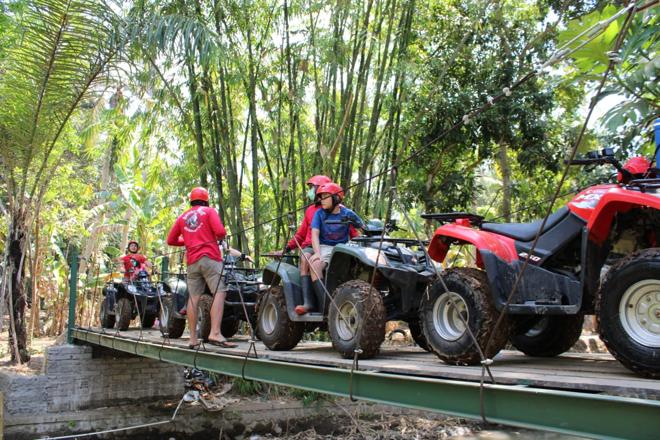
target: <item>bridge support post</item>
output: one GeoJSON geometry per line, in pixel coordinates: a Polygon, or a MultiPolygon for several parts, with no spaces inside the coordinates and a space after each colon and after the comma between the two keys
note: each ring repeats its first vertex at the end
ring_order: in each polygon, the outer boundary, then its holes
{"type": "Polygon", "coordinates": [[[70,269],[69,292],[69,310],[67,330],[67,342],[71,345],[73,342],[73,330],[75,326],[75,315],[76,311],[77,289],[78,276],[79,258],[77,247],[73,246],[70,251],[69,256],[70,269]]]}
{"type": "Polygon", "coordinates": [[[168,256],[163,256],[161,262],[161,281],[165,281],[165,280],[169,275],[169,264],[170,260],[168,256]]]}

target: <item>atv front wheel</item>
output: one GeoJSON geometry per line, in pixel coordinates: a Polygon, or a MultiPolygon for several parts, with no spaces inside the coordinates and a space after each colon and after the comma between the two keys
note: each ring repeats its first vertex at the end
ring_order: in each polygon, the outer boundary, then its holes
{"type": "Polygon", "coordinates": [[[115,315],[109,314],[109,308],[107,303],[107,299],[104,299],[101,304],[100,309],[100,321],[102,328],[113,328],[115,324],[115,315]]]}
{"type": "Polygon", "coordinates": [[[198,312],[197,319],[197,337],[201,339],[205,342],[208,342],[208,338],[211,331],[211,312],[213,301],[213,297],[203,293],[198,299],[197,312],[198,312]]]}
{"type": "Polygon", "coordinates": [[[174,339],[181,337],[185,329],[186,321],[185,319],[180,319],[174,316],[174,308],[173,304],[174,300],[172,297],[162,298],[162,305],[159,318],[159,326],[162,336],[174,339]]]}
{"type": "Polygon", "coordinates": [[[410,320],[408,324],[411,336],[414,341],[418,346],[426,351],[430,351],[430,348],[423,333],[419,320],[410,320]]]}
{"type": "Polygon", "coordinates": [[[127,330],[129,326],[132,319],[132,305],[130,299],[126,297],[123,297],[118,300],[115,306],[116,307],[115,316],[117,320],[117,328],[122,331],[127,330]]]}
{"type": "Polygon", "coordinates": [[[598,326],[600,337],[612,355],[626,367],[640,374],[653,378],[660,378],[660,304],[660,248],[651,248],[636,253],[614,265],[608,272],[600,288],[596,312],[598,326]]]}
{"type": "Polygon", "coordinates": [[[576,315],[514,316],[509,317],[512,323],[509,339],[512,345],[518,350],[529,356],[538,357],[553,357],[568,351],[577,341],[581,335],[584,319],[583,313],[576,315]]]}
{"type": "Polygon", "coordinates": [[[278,351],[289,350],[296,346],[302,338],[305,327],[304,322],[294,322],[289,319],[287,312],[286,302],[281,286],[274,286],[264,295],[261,298],[258,310],[257,327],[257,333],[262,342],[271,350],[278,351]]]}
{"type": "Polygon", "coordinates": [[[420,317],[423,333],[431,351],[447,363],[457,365],[470,365],[479,364],[481,360],[480,352],[466,328],[464,321],[467,323],[478,344],[486,358],[493,358],[505,345],[508,338],[508,322],[505,316],[496,333],[493,332],[499,313],[494,306],[486,273],[480,270],[469,268],[457,268],[445,271],[442,275],[442,280],[437,280],[429,287],[429,294],[422,299],[420,317]],[[443,280],[448,290],[444,289],[443,280]]]}
{"type": "Polygon", "coordinates": [[[330,305],[328,317],[328,327],[333,346],[344,358],[353,358],[356,349],[360,349],[359,359],[368,359],[374,357],[378,352],[381,344],[385,337],[385,308],[380,293],[367,282],[362,280],[352,280],[342,284],[334,291],[333,296],[334,301],[330,305]]]}

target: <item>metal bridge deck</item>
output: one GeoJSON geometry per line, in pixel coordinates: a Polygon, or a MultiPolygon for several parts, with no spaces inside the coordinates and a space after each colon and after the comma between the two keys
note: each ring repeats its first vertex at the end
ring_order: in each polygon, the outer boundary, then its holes
{"type": "MultiPolygon", "coordinates": [[[[249,343],[245,337],[231,338],[240,346],[231,350],[208,345],[198,352],[187,348],[187,338],[164,340],[157,330],[133,330],[123,331],[77,328],[72,331],[74,339],[138,355],[201,368],[226,374],[337,395],[352,395],[356,398],[479,419],[481,411],[481,367],[462,367],[446,365],[433,355],[416,347],[384,346],[377,358],[359,361],[359,368],[351,373],[352,360],[343,359],[332,348],[330,343],[314,342],[301,343],[294,350],[282,352],[269,351],[260,342],[256,342],[257,358],[252,354],[246,359],[249,343]]],[[[483,407],[486,418],[493,422],[601,438],[660,438],[660,381],[636,377],[607,354],[569,354],[549,359],[530,358],[514,351],[502,351],[491,368],[496,384],[487,384],[483,390],[483,407]]]]}

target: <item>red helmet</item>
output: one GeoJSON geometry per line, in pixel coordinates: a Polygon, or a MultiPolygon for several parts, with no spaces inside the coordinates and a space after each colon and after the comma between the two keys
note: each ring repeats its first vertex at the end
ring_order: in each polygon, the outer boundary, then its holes
{"type": "Polygon", "coordinates": [[[324,175],[315,175],[308,179],[309,180],[305,183],[308,184],[314,185],[316,186],[320,186],[329,183],[331,183],[331,179],[328,177],[324,175]]]}
{"type": "Polygon", "coordinates": [[[138,241],[132,240],[127,243],[127,249],[130,249],[130,246],[133,244],[135,244],[138,251],[140,248],[138,241]]]}
{"type": "Polygon", "coordinates": [[[331,182],[321,185],[317,191],[317,194],[321,194],[326,193],[333,195],[338,195],[340,202],[344,197],[344,192],[341,186],[333,182],[331,182]]]}
{"type": "MultiPolygon", "coordinates": [[[[635,177],[642,177],[650,169],[651,165],[650,161],[646,157],[641,156],[631,158],[624,164],[623,168],[629,172],[635,177]]],[[[620,171],[617,175],[617,181],[622,183],[623,177],[620,171]]]]}
{"type": "Polygon", "coordinates": [[[193,188],[190,194],[190,201],[196,201],[196,200],[208,202],[209,198],[209,196],[208,192],[205,188],[201,187],[195,187],[197,188],[193,188]]]}

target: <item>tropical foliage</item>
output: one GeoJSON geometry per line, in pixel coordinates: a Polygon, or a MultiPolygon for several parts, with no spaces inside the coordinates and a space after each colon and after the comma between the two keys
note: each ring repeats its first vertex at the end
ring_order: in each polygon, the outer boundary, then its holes
{"type": "MultiPolygon", "coordinates": [[[[181,262],[181,252],[165,247],[164,238],[192,186],[206,186],[229,231],[232,245],[254,255],[283,247],[290,227],[301,219],[306,177],[326,173],[347,189],[347,203],[364,217],[394,218],[407,211],[420,233],[425,225],[417,214],[431,210],[475,210],[492,218],[526,220],[542,214],[559,179],[561,161],[574,141],[596,77],[601,74],[621,21],[614,22],[599,38],[531,80],[457,130],[445,132],[466,115],[542,64],[561,45],[590,25],[615,13],[618,4],[596,1],[363,0],[327,2],[312,0],[167,0],[102,1],[98,0],[14,0],[0,4],[0,211],[7,221],[0,226],[3,273],[0,312],[9,313],[10,349],[13,359],[26,361],[28,338],[45,332],[55,334],[64,330],[70,249],[81,249],[81,278],[78,323],[91,326],[97,317],[100,287],[130,238],[138,240],[152,261],[168,255],[173,269],[181,262]]],[[[636,14],[606,93],[619,99],[589,134],[583,148],[596,147],[601,140],[617,147],[621,155],[649,152],[648,122],[658,115],[657,6],[636,14]]],[[[584,184],[585,176],[574,176],[570,185],[584,184]]]]}

